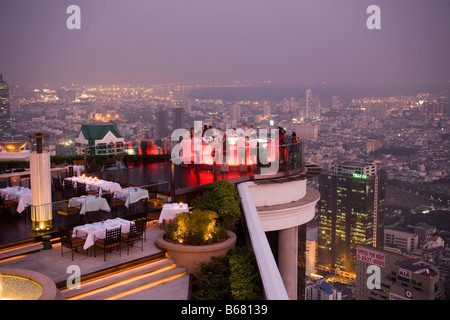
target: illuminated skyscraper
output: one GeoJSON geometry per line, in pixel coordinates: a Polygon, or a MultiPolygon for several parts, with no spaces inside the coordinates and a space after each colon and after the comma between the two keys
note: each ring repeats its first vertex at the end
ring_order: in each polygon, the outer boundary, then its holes
{"type": "Polygon", "coordinates": [[[185,110],[184,108],[179,106],[175,106],[172,111],[173,111],[173,130],[181,128],[185,128],[185,110]]]}
{"type": "Polygon", "coordinates": [[[162,108],[157,111],[156,117],[157,123],[157,138],[160,139],[168,137],[169,133],[168,124],[168,113],[167,109],[163,108],[162,108]]]}
{"type": "Polygon", "coordinates": [[[307,88],[305,98],[306,98],[305,115],[305,119],[309,119],[310,117],[310,110],[311,90],[307,88]]]}
{"type": "Polygon", "coordinates": [[[0,140],[10,140],[11,136],[11,128],[10,109],[9,100],[10,102],[9,94],[9,90],[7,82],[3,81],[2,73],[0,76],[0,140]]]}
{"type": "Polygon", "coordinates": [[[378,174],[376,164],[346,162],[334,166],[329,174],[320,174],[319,179],[319,190],[321,197],[318,208],[318,269],[327,271],[350,280],[354,280],[356,268],[356,244],[363,244],[383,249],[383,226],[385,206],[385,177],[378,174]]]}

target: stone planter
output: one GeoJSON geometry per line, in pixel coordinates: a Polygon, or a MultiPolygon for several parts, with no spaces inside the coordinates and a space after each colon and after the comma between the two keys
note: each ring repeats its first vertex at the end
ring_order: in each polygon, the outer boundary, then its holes
{"type": "Polygon", "coordinates": [[[164,240],[164,233],[161,233],[156,239],[156,244],[167,251],[168,257],[176,261],[177,266],[186,268],[188,273],[198,275],[199,271],[199,265],[204,262],[209,262],[213,256],[218,257],[226,255],[229,250],[234,248],[236,243],[236,234],[230,231],[227,231],[229,237],[224,241],[208,245],[197,246],[172,243],[164,240]]]}

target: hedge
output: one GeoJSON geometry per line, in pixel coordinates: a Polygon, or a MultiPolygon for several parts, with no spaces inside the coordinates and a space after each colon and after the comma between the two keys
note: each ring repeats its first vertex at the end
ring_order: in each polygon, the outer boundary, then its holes
{"type": "Polygon", "coordinates": [[[192,298],[195,300],[257,300],[262,299],[262,283],[254,254],[245,247],[236,247],[228,252],[227,256],[218,258],[214,256],[211,262],[200,264],[201,274],[194,279],[192,290],[192,298]]]}

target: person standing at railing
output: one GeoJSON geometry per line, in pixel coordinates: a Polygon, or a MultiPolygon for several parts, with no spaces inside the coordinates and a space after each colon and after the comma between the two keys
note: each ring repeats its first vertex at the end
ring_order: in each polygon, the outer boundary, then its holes
{"type": "Polygon", "coordinates": [[[242,132],[241,131],[237,140],[237,150],[238,160],[240,171],[241,172],[245,172],[246,170],[246,143],[245,134],[242,132]]]}
{"type": "Polygon", "coordinates": [[[257,155],[258,149],[257,151],[258,143],[257,136],[255,132],[254,132],[250,135],[249,140],[249,145],[250,163],[251,167],[252,165],[252,170],[255,171],[257,167],[257,155]]]}
{"type": "Polygon", "coordinates": [[[228,172],[229,169],[227,155],[227,145],[228,147],[227,140],[227,136],[225,131],[224,130],[222,137],[221,142],[222,140],[222,166],[221,171],[224,172],[228,172]]]}
{"type": "Polygon", "coordinates": [[[278,127],[279,131],[278,144],[279,142],[279,163],[281,164],[285,164],[286,152],[286,133],[282,127],[278,127]]]}
{"type": "Polygon", "coordinates": [[[290,144],[291,142],[289,153],[289,162],[291,162],[293,158],[294,160],[294,168],[297,168],[298,156],[298,145],[300,141],[298,137],[296,136],[296,132],[293,132],[292,134],[290,144]]]}

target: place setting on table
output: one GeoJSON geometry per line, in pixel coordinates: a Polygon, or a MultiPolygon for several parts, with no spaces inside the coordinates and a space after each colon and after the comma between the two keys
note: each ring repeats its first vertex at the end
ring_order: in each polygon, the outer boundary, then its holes
{"type": "Polygon", "coordinates": [[[0,193],[2,197],[6,200],[13,200],[17,201],[18,205],[17,208],[17,212],[20,213],[25,210],[27,206],[31,205],[32,201],[32,196],[31,189],[25,187],[17,186],[11,186],[13,187],[8,187],[1,189],[0,188],[0,193]]]}

